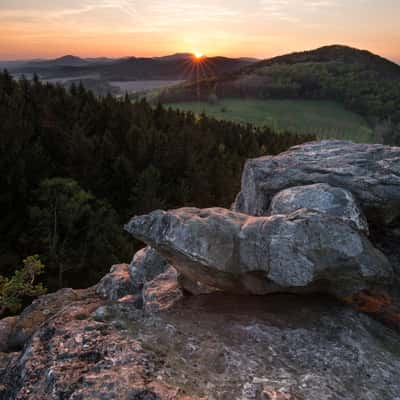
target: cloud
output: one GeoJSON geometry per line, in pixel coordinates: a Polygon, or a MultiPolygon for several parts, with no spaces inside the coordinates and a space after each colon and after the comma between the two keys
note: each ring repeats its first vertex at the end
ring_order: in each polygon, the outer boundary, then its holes
{"type": "Polygon", "coordinates": [[[259,0],[260,8],[264,15],[276,19],[295,22],[301,20],[300,16],[304,16],[305,14],[312,13],[326,9],[341,6],[343,0],[259,0]]]}

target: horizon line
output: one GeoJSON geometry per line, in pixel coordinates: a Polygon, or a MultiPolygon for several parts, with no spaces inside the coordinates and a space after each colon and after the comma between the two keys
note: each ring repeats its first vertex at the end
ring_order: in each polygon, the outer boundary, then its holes
{"type": "MultiPolygon", "coordinates": [[[[146,56],[144,55],[123,55],[119,56],[97,55],[81,55],[78,53],[66,53],[49,57],[34,56],[30,58],[23,57],[19,58],[0,58],[0,62],[13,62],[50,61],[59,59],[70,56],[82,59],[99,59],[104,58],[112,60],[117,60],[131,58],[162,58],[177,55],[194,54],[194,51],[173,51],[157,55],[146,56]]],[[[362,51],[366,51],[400,65],[400,58],[393,58],[376,53],[368,49],[364,49],[342,44],[326,44],[318,47],[305,49],[299,49],[294,51],[280,52],[276,54],[265,56],[240,55],[238,56],[218,54],[212,54],[208,55],[205,51],[204,57],[212,58],[215,57],[222,57],[235,59],[244,58],[254,59],[260,61],[290,54],[299,53],[317,50],[326,47],[339,46],[351,48],[362,51]]]]}

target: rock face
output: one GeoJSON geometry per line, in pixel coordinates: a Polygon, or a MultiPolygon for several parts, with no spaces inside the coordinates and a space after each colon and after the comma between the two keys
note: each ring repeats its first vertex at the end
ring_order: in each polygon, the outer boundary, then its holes
{"type": "Polygon", "coordinates": [[[292,214],[267,217],[253,217],[219,208],[201,210],[193,208],[185,208],[167,212],[156,211],[144,216],[134,217],[124,228],[137,238],[145,242],[154,248],[183,274],[192,280],[232,293],[241,293],[264,294],[278,292],[326,292],[342,298],[364,289],[387,284],[391,282],[393,271],[391,265],[382,253],[373,247],[364,235],[350,225],[337,218],[317,211],[302,209],[292,214]]]}
{"type": "Polygon", "coordinates": [[[153,280],[146,283],[143,289],[143,300],[144,310],[147,312],[158,312],[169,308],[184,295],[178,283],[178,274],[175,268],[169,267],[167,271],[159,275],[153,280]]]}
{"type": "Polygon", "coordinates": [[[9,317],[0,320],[0,353],[3,352],[7,352],[9,349],[9,340],[12,333],[16,324],[17,318],[18,317],[9,317]]]}
{"type": "Polygon", "coordinates": [[[135,293],[143,293],[147,283],[151,282],[156,278],[165,272],[170,271],[167,275],[177,285],[188,293],[196,295],[209,293],[216,290],[213,288],[207,287],[197,282],[189,280],[183,275],[176,272],[171,274],[171,268],[174,269],[172,265],[155,250],[149,246],[138,251],[134,256],[129,268],[131,279],[135,289],[135,293]]]}
{"type": "Polygon", "coordinates": [[[147,247],[140,250],[135,254],[129,267],[131,279],[136,291],[140,291],[143,287],[145,283],[150,281],[159,275],[165,272],[170,266],[167,261],[160,256],[155,250],[150,247],[147,247]]]}
{"type": "Polygon", "coordinates": [[[268,213],[269,215],[284,214],[289,214],[302,208],[316,210],[333,216],[353,225],[358,229],[368,234],[368,224],[365,217],[356,202],[352,194],[348,191],[344,189],[331,186],[327,184],[319,184],[300,186],[296,186],[282,191],[276,194],[272,199],[268,213]]]}
{"type": "Polygon", "coordinates": [[[136,287],[130,276],[129,269],[127,264],[119,264],[111,267],[110,273],[104,276],[98,284],[96,289],[96,293],[101,297],[105,299],[112,300],[116,300],[123,297],[127,295],[133,294],[137,292],[136,287]]]}
{"type": "Polygon", "coordinates": [[[249,160],[245,164],[242,180],[242,188],[233,207],[235,211],[257,216],[267,215],[270,204],[274,195],[283,190],[292,187],[318,183],[326,183],[332,186],[344,188],[353,194],[367,217],[368,221],[386,225],[395,224],[400,216],[400,148],[380,145],[355,144],[351,142],[334,140],[328,141],[315,142],[293,147],[288,151],[277,156],[270,156],[249,160]]]}
{"type": "Polygon", "coordinates": [[[64,309],[44,322],[36,331],[18,357],[12,356],[7,367],[0,372],[0,400],[106,400],[111,399],[132,400],[224,400],[229,399],[252,400],[278,399],[305,400],[327,400],[331,399],[352,400],[397,400],[400,392],[400,357],[397,334],[366,316],[324,297],[306,297],[274,295],[268,297],[213,295],[187,297],[156,314],[114,314],[112,322],[95,320],[91,315],[103,302],[91,292],[88,297],[66,303],[64,309]]]}
{"type": "Polygon", "coordinates": [[[44,321],[60,312],[69,303],[73,301],[87,296],[87,292],[93,291],[92,289],[80,290],[74,290],[69,288],[65,288],[53,293],[43,296],[36,300],[19,315],[9,338],[9,346],[16,349],[21,348],[31,336],[40,326],[44,321]]]}

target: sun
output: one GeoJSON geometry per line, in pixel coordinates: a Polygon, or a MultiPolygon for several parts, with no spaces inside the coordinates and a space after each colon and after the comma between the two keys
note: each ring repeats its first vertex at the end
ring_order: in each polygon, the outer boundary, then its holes
{"type": "Polygon", "coordinates": [[[203,57],[203,53],[199,52],[200,51],[195,51],[193,54],[195,58],[195,59],[199,60],[203,57]]]}

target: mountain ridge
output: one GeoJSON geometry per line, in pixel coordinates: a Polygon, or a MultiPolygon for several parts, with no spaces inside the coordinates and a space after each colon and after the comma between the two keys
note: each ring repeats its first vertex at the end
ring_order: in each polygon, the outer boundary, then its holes
{"type": "Polygon", "coordinates": [[[197,72],[194,71],[197,64],[202,77],[208,77],[236,71],[255,62],[255,60],[250,58],[232,58],[219,56],[213,57],[206,57],[200,64],[191,53],[177,53],[175,54],[159,57],[129,57],[117,59],[85,59],[70,55],[63,56],[57,59],[27,63],[15,67],[11,72],[18,73],[35,73],[47,78],[70,76],[75,77],[81,75],[98,75],[101,79],[112,80],[138,80],[142,79],[155,80],[160,80],[164,79],[173,80],[189,80],[196,76],[197,72]]]}

